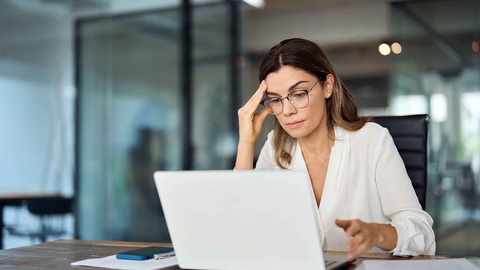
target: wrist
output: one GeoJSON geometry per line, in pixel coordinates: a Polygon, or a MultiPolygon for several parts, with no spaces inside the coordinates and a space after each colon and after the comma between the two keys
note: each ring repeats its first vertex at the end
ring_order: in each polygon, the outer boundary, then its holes
{"type": "Polygon", "coordinates": [[[253,149],[255,145],[255,141],[247,140],[239,140],[238,147],[237,145],[237,150],[248,149],[248,150],[253,149]]]}
{"type": "Polygon", "coordinates": [[[384,224],[374,224],[374,229],[378,232],[380,232],[377,235],[377,246],[381,246],[385,241],[386,235],[384,224]]]}
{"type": "Polygon", "coordinates": [[[254,144],[255,143],[239,142],[237,149],[237,157],[235,165],[235,169],[238,170],[250,170],[254,168],[253,166],[254,144]]]}
{"type": "Polygon", "coordinates": [[[397,238],[398,238],[396,230],[391,224],[384,224],[374,223],[375,227],[374,229],[378,232],[377,235],[377,244],[376,246],[384,250],[393,250],[395,247],[397,243],[397,238]]]}

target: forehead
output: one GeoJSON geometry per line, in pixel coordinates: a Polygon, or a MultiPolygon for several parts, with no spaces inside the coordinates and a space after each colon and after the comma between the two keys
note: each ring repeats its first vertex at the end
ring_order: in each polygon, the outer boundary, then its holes
{"type": "Polygon", "coordinates": [[[305,86],[312,82],[316,81],[316,77],[307,72],[301,69],[296,68],[289,66],[285,66],[276,72],[269,73],[265,79],[268,88],[267,92],[284,93],[288,92],[289,88],[300,81],[306,81],[308,82],[299,84],[299,86],[305,86]]]}

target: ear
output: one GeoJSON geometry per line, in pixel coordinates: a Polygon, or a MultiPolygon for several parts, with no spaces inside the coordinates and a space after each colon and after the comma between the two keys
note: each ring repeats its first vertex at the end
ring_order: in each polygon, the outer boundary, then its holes
{"type": "Polygon", "coordinates": [[[333,75],[332,74],[328,74],[325,80],[324,89],[325,93],[325,97],[327,100],[331,96],[334,89],[333,87],[334,85],[335,79],[333,75]]]}

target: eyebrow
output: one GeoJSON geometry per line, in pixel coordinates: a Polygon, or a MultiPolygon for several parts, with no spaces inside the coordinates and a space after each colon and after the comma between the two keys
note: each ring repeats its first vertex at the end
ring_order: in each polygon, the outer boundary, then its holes
{"type": "MultiPolygon", "coordinates": [[[[296,87],[300,84],[304,83],[308,83],[310,81],[305,81],[306,80],[302,81],[299,81],[294,84],[288,88],[289,93],[290,92],[296,87]]],[[[267,96],[268,94],[272,94],[275,95],[280,96],[280,95],[274,92],[266,91],[267,96]]]]}

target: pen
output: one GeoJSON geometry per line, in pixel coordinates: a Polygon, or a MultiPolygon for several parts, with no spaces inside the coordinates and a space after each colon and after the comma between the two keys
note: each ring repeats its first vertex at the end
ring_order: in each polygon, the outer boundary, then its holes
{"type": "Polygon", "coordinates": [[[175,256],[175,252],[173,251],[169,252],[157,254],[154,254],[154,255],[153,259],[156,260],[164,259],[169,258],[175,256]]]}

